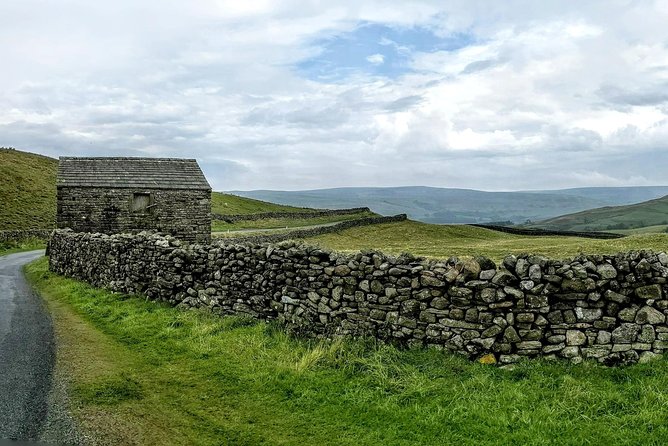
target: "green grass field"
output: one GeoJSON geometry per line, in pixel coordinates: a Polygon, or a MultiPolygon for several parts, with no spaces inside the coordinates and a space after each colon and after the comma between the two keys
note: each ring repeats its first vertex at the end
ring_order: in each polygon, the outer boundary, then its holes
{"type": "Polygon", "coordinates": [[[668,388],[668,362],[662,359],[649,364],[609,369],[590,362],[574,366],[566,362],[528,361],[507,369],[473,363],[464,358],[429,349],[407,350],[357,340],[320,341],[291,338],[274,325],[177,309],[93,288],[49,273],[44,258],[27,267],[28,277],[44,296],[52,313],[59,346],[58,363],[70,377],[71,408],[84,429],[105,440],[105,444],[194,445],[555,445],[665,444],[668,440],[668,388]]]}
{"type": "Polygon", "coordinates": [[[57,160],[39,155],[15,150],[0,148],[0,229],[32,229],[53,228],[55,224],[56,200],[56,190],[55,186],[57,165],[57,160]]]}
{"type": "Polygon", "coordinates": [[[599,208],[562,216],[535,223],[534,227],[562,230],[585,231],[614,231],[643,228],[668,225],[668,196],[661,198],[631,205],[599,208]]]}
{"type": "Polygon", "coordinates": [[[612,254],[622,251],[648,249],[663,251],[668,250],[668,234],[645,234],[626,237],[614,240],[604,240],[570,237],[542,237],[513,235],[465,225],[433,225],[410,221],[354,228],[306,239],[308,243],[314,243],[328,248],[346,252],[368,249],[375,249],[394,254],[408,252],[415,255],[439,258],[447,258],[451,256],[469,256],[482,255],[498,261],[509,254],[531,253],[544,255],[556,259],[574,256],[580,253],[603,253],[612,254]]]}

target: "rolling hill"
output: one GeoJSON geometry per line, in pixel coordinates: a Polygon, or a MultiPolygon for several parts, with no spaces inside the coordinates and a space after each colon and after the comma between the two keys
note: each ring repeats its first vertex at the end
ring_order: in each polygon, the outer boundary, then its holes
{"type": "Polygon", "coordinates": [[[582,196],[606,202],[610,205],[618,205],[638,203],[662,197],[668,195],[668,186],[643,186],[641,187],[598,187],[576,188],[557,190],[535,191],[528,191],[526,192],[553,194],[576,196],[582,196]]]}
{"type": "MultiPolygon", "coordinates": [[[[53,158],[8,148],[0,148],[0,230],[13,229],[46,229],[55,227],[56,199],[56,176],[58,161],[53,158]]],[[[212,192],[212,211],[221,214],[244,214],[264,212],[305,212],[313,210],[282,205],[216,192],[212,192]]]]}
{"type": "Polygon", "coordinates": [[[374,212],[386,215],[405,213],[413,219],[429,223],[483,223],[505,221],[522,224],[528,220],[535,221],[609,205],[624,205],[657,198],[668,194],[668,187],[585,188],[547,191],[489,192],[474,190],[425,187],[392,187],[388,188],[343,188],[301,191],[276,191],[272,190],[234,191],[236,195],[295,206],[334,208],[367,206],[374,212]]]}
{"type": "Polygon", "coordinates": [[[42,229],[54,227],[56,207],[56,190],[55,186],[57,166],[57,160],[44,156],[12,149],[0,148],[0,229],[42,229]]]}
{"type": "Polygon", "coordinates": [[[282,205],[254,199],[216,192],[212,192],[212,212],[218,214],[226,215],[237,214],[250,214],[268,212],[306,212],[313,211],[313,209],[307,208],[282,205]]]}
{"type": "Polygon", "coordinates": [[[624,230],[653,227],[655,232],[659,232],[668,225],[668,195],[660,198],[626,206],[610,206],[564,215],[539,222],[530,226],[545,229],[587,231],[605,231],[624,230]]]}

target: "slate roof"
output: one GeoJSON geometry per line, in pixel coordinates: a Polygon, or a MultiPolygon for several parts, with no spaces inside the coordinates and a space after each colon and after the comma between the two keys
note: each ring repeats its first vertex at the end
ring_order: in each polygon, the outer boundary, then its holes
{"type": "Polygon", "coordinates": [[[82,187],[133,188],[181,189],[212,190],[195,159],[157,158],[122,157],[60,157],[57,178],[57,187],[65,187],[69,186],[82,187]]]}

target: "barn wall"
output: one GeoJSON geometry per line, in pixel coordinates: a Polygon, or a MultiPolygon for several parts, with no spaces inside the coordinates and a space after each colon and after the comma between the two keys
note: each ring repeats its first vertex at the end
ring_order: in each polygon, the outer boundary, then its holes
{"type": "Polygon", "coordinates": [[[211,227],[210,204],[211,192],[206,190],[142,189],[119,189],[84,187],[59,187],[57,193],[57,228],[70,228],[78,232],[99,232],[108,234],[129,232],[133,233],[145,230],[154,230],[167,233],[186,241],[209,242],[211,227]],[[151,197],[151,207],[144,211],[132,211],[133,193],[149,193],[151,197]]]}

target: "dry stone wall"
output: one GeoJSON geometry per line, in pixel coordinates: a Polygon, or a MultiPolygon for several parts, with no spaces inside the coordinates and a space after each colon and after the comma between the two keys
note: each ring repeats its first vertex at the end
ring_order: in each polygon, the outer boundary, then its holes
{"type": "Polygon", "coordinates": [[[358,208],[336,209],[331,209],[313,210],[301,212],[267,212],[247,214],[220,214],[212,213],[212,218],[216,220],[220,220],[232,223],[242,221],[254,221],[270,219],[287,218],[311,218],[335,216],[360,214],[358,213],[371,212],[368,207],[360,207],[358,208]]]}
{"type": "Polygon", "coordinates": [[[600,239],[616,239],[624,237],[622,234],[610,233],[611,232],[575,231],[563,231],[542,229],[526,228],[488,224],[469,224],[472,226],[479,227],[496,231],[501,232],[518,235],[541,236],[565,236],[600,239]]]}
{"type": "Polygon", "coordinates": [[[507,256],[500,266],[485,258],[468,259],[426,260],[408,256],[392,257],[372,251],[346,255],[292,242],[277,244],[232,244],[188,245],[174,238],[142,233],[135,235],[105,235],[55,231],[50,243],[50,270],[120,292],[141,294],[153,299],[188,308],[205,308],[215,313],[243,315],[265,320],[276,320],[301,333],[322,336],[346,335],[375,337],[381,340],[411,346],[429,346],[491,360],[491,355],[500,363],[513,363],[524,357],[560,357],[576,362],[589,359],[612,365],[649,360],[668,349],[667,294],[668,257],[665,253],[633,252],[609,256],[582,256],[564,261],[550,260],[540,256],[507,256]]]}

